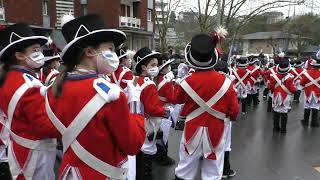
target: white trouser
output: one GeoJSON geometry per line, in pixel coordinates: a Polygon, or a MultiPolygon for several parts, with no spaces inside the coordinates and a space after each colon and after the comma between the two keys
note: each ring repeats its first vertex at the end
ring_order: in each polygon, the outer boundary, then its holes
{"type": "MultiPolygon", "coordinates": [[[[216,160],[212,160],[204,158],[203,159],[201,163],[200,158],[204,157],[203,153],[203,150],[202,143],[201,141],[200,145],[191,156],[185,150],[183,143],[180,143],[179,157],[180,159],[178,166],[175,170],[175,174],[176,176],[185,180],[194,180],[198,170],[199,165],[201,165],[201,174],[202,180],[220,180],[222,177],[223,172],[224,158],[225,148],[222,148],[222,150],[215,153],[217,159],[216,160]]],[[[222,138],[220,143],[225,143],[226,135],[227,135],[226,131],[225,131],[222,138]]]]}
{"type": "Polygon", "coordinates": [[[54,180],[55,178],[54,168],[56,157],[56,150],[30,150],[27,160],[25,163],[24,167],[20,167],[19,163],[17,161],[15,154],[14,150],[13,152],[12,142],[9,143],[8,152],[8,160],[10,168],[11,176],[12,174],[14,180],[15,179],[21,174],[28,180],[29,179],[40,180],[54,180]]]}
{"type": "Polygon", "coordinates": [[[225,122],[225,130],[224,130],[226,134],[225,147],[225,151],[231,151],[231,144],[232,128],[232,123],[231,121],[229,122],[225,122]]]}
{"type": "Polygon", "coordinates": [[[136,178],[136,156],[132,156],[128,155],[128,161],[124,163],[121,167],[123,168],[127,168],[128,169],[128,173],[127,180],[135,180],[136,178]]]}

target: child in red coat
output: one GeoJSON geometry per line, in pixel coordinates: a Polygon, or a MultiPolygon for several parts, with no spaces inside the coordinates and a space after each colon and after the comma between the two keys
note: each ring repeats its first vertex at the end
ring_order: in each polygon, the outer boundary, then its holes
{"type": "Polygon", "coordinates": [[[277,66],[277,72],[276,74],[272,74],[270,78],[269,88],[273,95],[272,100],[273,98],[273,106],[274,114],[273,118],[274,122],[274,131],[277,132],[281,131],[281,133],[286,133],[286,129],[288,116],[287,114],[291,109],[291,98],[292,94],[296,93],[297,90],[293,82],[294,77],[292,74],[288,73],[290,70],[290,66],[289,59],[283,59],[277,66]],[[282,125],[280,127],[279,123],[282,125]],[[281,119],[281,123],[280,123],[280,119],[281,119]]]}
{"type": "Polygon", "coordinates": [[[158,91],[156,85],[153,80],[157,76],[159,72],[158,65],[158,60],[160,53],[151,51],[148,47],[144,47],[138,51],[134,56],[134,59],[136,63],[135,70],[138,76],[137,81],[137,85],[140,89],[141,93],[140,98],[142,108],[143,107],[146,120],[146,125],[147,137],[141,149],[141,151],[137,156],[137,168],[136,175],[137,179],[146,180],[152,178],[152,155],[156,154],[157,150],[156,143],[156,139],[160,139],[163,137],[163,133],[158,131],[160,127],[162,118],[168,118],[170,114],[170,108],[164,106],[164,104],[160,101],[158,91]]]}

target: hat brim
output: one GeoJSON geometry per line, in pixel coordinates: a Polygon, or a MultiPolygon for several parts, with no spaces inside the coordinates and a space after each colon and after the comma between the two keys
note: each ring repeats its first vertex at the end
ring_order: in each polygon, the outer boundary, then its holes
{"type": "Polygon", "coordinates": [[[113,42],[116,48],[123,44],[126,39],[126,34],[121,31],[114,29],[101,29],[103,30],[98,30],[90,32],[87,34],[83,36],[78,37],[74,39],[65,46],[60,55],[62,61],[66,63],[71,60],[75,58],[75,54],[79,53],[79,48],[84,48],[82,47],[89,43],[94,43],[98,44],[104,42],[113,42]]]}
{"type": "Polygon", "coordinates": [[[278,73],[282,74],[287,73],[291,70],[291,65],[289,64],[290,65],[286,68],[281,68],[279,67],[281,66],[277,65],[277,69],[276,69],[278,73]]]}
{"type": "Polygon", "coordinates": [[[142,62],[146,61],[147,60],[153,58],[157,58],[157,60],[160,56],[160,53],[158,52],[153,52],[149,54],[144,57],[138,62],[136,64],[134,68],[135,72],[137,73],[141,73],[141,66],[142,62]]]}
{"type": "Polygon", "coordinates": [[[129,53],[127,51],[126,53],[120,56],[117,57],[120,59],[124,57],[128,56],[129,53]]]}
{"type": "Polygon", "coordinates": [[[173,63],[175,59],[169,59],[168,61],[160,66],[159,67],[159,71],[160,71],[166,66],[172,63],[172,61],[173,63]]]}
{"type": "Polygon", "coordinates": [[[189,67],[196,69],[202,70],[206,70],[213,69],[215,65],[217,62],[218,57],[218,53],[215,47],[214,51],[214,56],[212,58],[211,62],[209,64],[203,65],[203,66],[193,60],[192,61],[193,57],[192,59],[190,55],[190,51],[191,45],[190,47],[191,42],[190,42],[186,45],[185,50],[185,58],[187,62],[189,67]]]}
{"type": "Polygon", "coordinates": [[[54,56],[48,56],[44,58],[44,62],[47,62],[55,59],[59,59],[60,61],[60,56],[58,55],[54,56]]]}
{"type": "Polygon", "coordinates": [[[7,58],[19,49],[23,49],[28,47],[29,46],[36,44],[40,44],[40,46],[42,46],[46,44],[48,40],[48,38],[44,36],[31,36],[29,37],[24,37],[18,40],[11,43],[5,47],[0,51],[0,61],[5,62],[7,58]]]}

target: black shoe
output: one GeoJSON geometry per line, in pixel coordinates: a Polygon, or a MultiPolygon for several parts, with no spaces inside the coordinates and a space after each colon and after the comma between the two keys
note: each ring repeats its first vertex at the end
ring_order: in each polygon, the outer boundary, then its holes
{"type": "Polygon", "coordinates": [[[160,165],[164,166],[168,166],[173,165],[175,164],[175,160],[174,160],[168,156],[163,156],[165,157],[162,157],[160,161],[159,160],[160,165]]]}
{"type": "Polygon", "coordinates": [[[227,178],[234,177],[236,175],[236,171],[235,171],[231,169],[230,169],[227,171],[223,172],[223,174],[222,178],[227,178]]]}
{"type": "Polygon", "coordinates": [[[286,128],[281,128],[280,131],[280,133],[287,133],[287,132],[286,128]]]}
{"type": "Polygon", "coordinates": [[[184,180],[178,177],[176,175],[174,180],[184,180]]]}
{"type": "Polygon", "coordinates": [[[275,132],[280,132],[280,127],[274,127],[273,130],[275,132]]]}
{"type": "Polygon", "coordinates": [[[319,123],[316,121],[312,121],[311,123],[311,127],[319,127],[319,123]]]}
{"type": "Polygon", "coordinates": [[[303,126],[308,126],[309,124],[310,123],[306,120],[303,119],[302,118],[301,123],[303,126]]]}

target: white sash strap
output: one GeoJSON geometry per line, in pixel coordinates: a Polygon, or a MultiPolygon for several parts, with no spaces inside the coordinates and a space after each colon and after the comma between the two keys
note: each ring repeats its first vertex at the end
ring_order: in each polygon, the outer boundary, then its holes
{"type": "MultiPolygon", "coordinates": [[[[59,73],[58,71],[54,70],[52,70],[47,77],[44,84],[47,86],[48,85],[49,85],[51,78],[55,75],[59,73]]],[[[54,80],[53,78],[52,80],[54,80]]]]}
{"type": "Polygon", "coordinates": [[[164,79],[158,84],[157,89],[159,90],[168,82],[164,79]]]}
{"type": "Polygon", "coordinates": [[[276,87],[280,86],[287,94],[292,94],[282,83],[280,79],[279,79],[277,75],[272,75],[276,81],[278,83],[274,86],[276,87]]]}
{"type": "Polygon", "coordinates": [[[275,69],[270,68],[272,69],[270,69],[271,75],[275,75],[276,74],[274,70],[275,69]]]}
{"type": "Polygon", "coordinates": [[[245,77],[246,79],[247,77],[250,73],[248,70],[245,75],[241,78],[240,77],[236,71],[234,71],[235,77],[236,77],[238,81],[235,85],[235,87],[237,87],[241,84],[243,88],[246,88],[246,86],[243,81],[244,81],[245,77]]]}
{"type": "MultiPolygon", "coordinates": [[[[89,152],[83,147],[80,144],[76,139],[74,139],[71,144],[70,146],[79,159],[89,166],[93,169],[108,177],[115,179],[119,179],[123,180],[126,179],[127,175],[127,169],[119,168],[113,166],[106,163],[106,162],[102,161],[93,155],[89,152]]],[[[45,97],[45,102],[46,110],[50,119],[54,125],[64,137],[64,132],[69,131],[69,128],[73,123],[67,128],[65,127],[52,111],[49,104],[47,94],[45,97]]],[[[90,107],[91,109],[89,110],[96,112],[101,108],[101,102],[97,102],[100,104],[98,105],[94,105],[94,107],[91,105],[93,101],[92,100],[97,98],[97,95],[101,96],[97,93],[86,105],[85,107],[86,109],[90,107]]],[[[87,120],[78,118],[78,121],[88,121],[84,123],[80,122],[79,122],[83,128],[88,124],[91,119],[87,120]]],[[[73,128],[79,132],[80,128],[73,128]]],[[[78,117],[80,113],[84,112],[86,112],[81,110],[77,117],[76,118],[78,117]]],[[[88,116],[86,115],[86,117],[90,117],[88,116]]],[[[84,115],[83,118],[85,118],[84,115]]],[[[86,110],[87,111],[90,109],[86,110]]],[[[75,122],[74,125],[76,124],[75,122]]]]}
{"type": "Polygon", "coordinates": [[[193,119],[197,117],[205,112],[207,112],[211,115],[221,120],[224,120],[226,117],[227,116],[223,113],[215,110],[211,108],[216,102],[218,102],[227,91],[229,87],[231,84],[231,80],[230,80],[227,78],[226,78],[222,86],[219,90],[207,103],[203,101],[203,100],[190,86],[186,81],[184,81],[180,84],[181,86],[185,91],[200,107],[192,112],[187,116],[186,122],[193,119]]]}
{"type": "Polygon", "coordinates": [[[296,80],[301,78],[301,76],[307,71],[305,70],[304,70],[300,73],[297,72],[296,69],[292,69],[293,73],[294,72],[296,76],[294,79],[295,82],[296,80]]]}
{"type": "Polygon", "coordinates": [[[112,77],[116,85],[117,83],[118,87],[120,84],[115,75],[115,72],[112,72],[112,77]]]}
{"type": "Polygon", "coordinates": [[[96,114],[103,106],[106,102],[101,95],[97,93],[83,108],[78,114],[68,127],[64,132],[62,138],[64,152],[66,151],[76,138],[87,125],[96,114]]]}
{"type": "Polygon", "coordinates": [[[304,86],[306,87],[311,86],[312,85],[316,85],[319,89],[320,87],[320,86],[318,82],[320,79],[320,77],[316,78],[318,79],[313,79],[306,71],[304,75],[311,81],[304,86]]]}
{"type": "MultiPolygon", "coordinates": [[[[251,71],[251,75],[252,74],[258,70],[260,68],[257,67],[251,71]]],[[[257,78],[256,80],[255,78],[251,76],[250,79],[251,77],[251,81],[252,79],[255,84],[257,82],[257,78]]]]}
{"type": "Polygon", "coordinates": [[[159,99],[163,102],[167,102],[169,100],[165,97],[159,96],[159,99]]]}
{"type": "Polygon", "coordinates": [[[31,149],[35,149],[38,147],[39,143],[39,141],[36,141],[24,138],[18,135],[11,131],[11,127],[14,113],[17,105],[20,99],[23,95],[30,87],[27,83],[25,83],[19,87],[14,94],[11,99],[8,106],[8,119],[9,123],[7,127],[4,123],[3,125],[9,130],[11,136],[15,142],[24,147],[31,149]]]}

